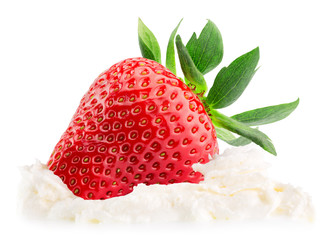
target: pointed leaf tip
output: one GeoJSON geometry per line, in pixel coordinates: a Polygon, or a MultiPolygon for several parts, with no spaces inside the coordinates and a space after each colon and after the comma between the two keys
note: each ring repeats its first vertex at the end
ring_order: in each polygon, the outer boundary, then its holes
{"type": "Polygon", "coordinates": [[[143,22],[139,17],[138,20],[138,36],[140,49],[143,57],[149,59],[156,61],[156,62],[161,63],[161,56],[160,47],[156,38],[154,35],[150,30],[143,22]]]}
{"type": "Polygon", "coordinates": [[[205,74],[209,72],[219,65],[223,57],[223,42],[221,34],[217,27],[209,18],[207,23],[201,32],[198,38],[196,37],[196,33],[194,33],[186,45],[187,50],[192,58],[195,65],[202,74],[205,74]]]}
{"type": "Polygon", "coordinates": [[[236,101],[242,94],[248,85],[254,75],[256,71],[256,67],[258,63],[259,59],[259,49],[258,47],[246,53],[236,59],[227,67],[222,68],[217,75],[207,97],[207,103],[213,108],[218,109],[226,107],[230,105],[236,101]]]}
{"type": "Polygon", "coordinates": [[[175,55],[175,51],[174,44],[175,36],[181,23],[183,19],[184,18],[182,18],[176,27],[172,32],[170,37],[169,40],[167,47],[166,58],[166,66],[170,71],[176,75],[176,66],[175,55]]]}
{"type": "Polygon", "coordinates": [[[244,123],[249,126],[257,126],[261,125],[268,124],[279,121],[289,116],[297,107],[299,103],[299,97],[298,99],[292,102],[288,103],[270,106],[256,109],[248,111],[232,116],[232,118],[236,120],[244,123]]]}
{"type": "Polygon", "coordinates": [[[224,128],[239,135],[252,141],[261,147],[266,151],[274,155],[276,155],[277,154],[274,146],[272,142],[268,136],[262,132],[257,129],[253,128],[251,128],[247,125],[236,120],[226,116],[215,110],[211,110],[210,112],[212,121],[215,126],[220,128],[224,128]]]}

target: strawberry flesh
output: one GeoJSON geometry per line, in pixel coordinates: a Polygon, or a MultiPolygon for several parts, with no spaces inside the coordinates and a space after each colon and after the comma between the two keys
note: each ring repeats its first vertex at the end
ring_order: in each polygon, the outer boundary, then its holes
{"type": "Polygon", "coordinates": [[[125,195],[132,192],[134,186],[143,183],[148,185],[155,184],[166,184],[186,182],[197,183],[204,179],[200,172],[193,171],[192,165],[199,162],[204,163],[209,162],[209,156],[218,152],[215,129],[199,98],[181,81],[167,69],[154,61],[142,58],[131,58],[120,62],[114,65],[108,70],[99,75],[83,98],[67,129],[56,146],[48,162],[48,168],[61,178],[66,185],[75,195],[85,199],[103,199],[125,195]]]}

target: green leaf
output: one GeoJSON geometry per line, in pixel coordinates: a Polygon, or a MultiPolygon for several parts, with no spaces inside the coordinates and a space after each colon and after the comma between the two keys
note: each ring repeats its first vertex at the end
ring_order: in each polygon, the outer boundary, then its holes
{"type": "Polygon", "coordinates": [[[176,68],[175,55],[174,40],[178,29],[183,19],[181,19],[177,26],[173,31],[170,36],[167,48],[166,59],[166,66],[170,71],[176,75],[176,68]]]}
{"type": "Polygon", "coordinates": [[[209,72],[219,65],[223,57],[223,43],[222,39],[221,34],[216,25],[212,21],[208,20],[208,22],[203,29],[200,34],[198,40],[194,32],[192,36],[186,46],[191,57],[195,65],[202,74],[205,74],[209,72]]]}
{"type": "Polygon", "coordinates": [[[161,63],[161,54],[159,45],[157,40],[155,36],[154,35],[142,21],[139,17],[138,22],[138,36],[140,48],[143,57],[149,59],[156,61],[156,62],[161,63]]]}
{"type": "Polygon", "coordinates": [[[251,140],[246,138],[242,136],[239,137],[231,141],[227,142],[229,144],[233,146],[239,147],[240,146],[244,146],[250,144],[252,141],[251,140]]]}
{"type": "Polygon", "coordinates": [[[217,138],[233,146],[243,146],[248,144],[252,142],[252,141],[246,138],[241,136],[236,138],[231,132],[223,128],[221,128],[215,127],[215,129],[217,134],[217,138]]]}
{"type": "Polygon", "coordinates": [[[274,155],[276,155],[276,151],[275,148],[270,139],[267,135],[257,129],[250,128],[250,127],[243,123],[237,121],[231,118],[226,116],[219,112],[215,110],[210,110],[211,118],[211,119],[215,126],[220,128],[224,128],[228,130],[246,138],[252,141],[261,147],[265,150],[274,155]]]}
{"type": "Polygon", "coordinates": [[[296,101],[289,103],[271,106],[266,107],[248,111],[232,116],[232,118],[236,120],[244,123],[247,125],[251,126],[255,126],[267,124],[275,122],[283,119],[290,115],[296,108],[298,106],[299,102],[299,97],[296,101]]]}
{"type": "Polygon", "coordinates": [[[235,60],[227,67],[222,68],[219,72],[216,77],[213,85],[208,94],[207,98],[207,102],[211,108],[218,109],[226,107],[230,105],[236,101],[241,95],[246,88],[256,71],[256,67],[258,63],[259,57],[259,48],[257,47],[251,51],[241,56],[235,60]]]}
{"type": "Polygon", "coordinates": [[[194,32],[186,45],[186,47],[188,51],[189,52],[191,57],[193,56],[190,54],[193,54],[197,45],[197,37],[195,32],[194,32]]]}
{"type": "Polygon", "coordinates": [[[192,59],[182,41],[180,36],[178,34],[176,37],[176,45],[180,63],[181,67],[187,81],[194,86],[190,86],[195,93],[199,95],[203,95],[207,90],[207,85],[202,73],[197,69],[192,59]]]}
{"type": "Polygon", "coordinates": [[[229,131],[226,129],[219,127],[215,127],[216,132],[217,134],[217,138],[222,140],[226,142],[232,141],[236,139],[236,138],[233,133],[229,131]]]}

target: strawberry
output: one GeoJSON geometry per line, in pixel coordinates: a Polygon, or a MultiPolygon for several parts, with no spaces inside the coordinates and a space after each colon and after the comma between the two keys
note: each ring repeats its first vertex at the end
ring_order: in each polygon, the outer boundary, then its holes
{"type": "Polygon", "coordinates": [[[143,183],[147,185],[156,184],[167,184],[184,182],[197,183],[203,180],[203,174],[193,171],[192,164],[208,162],[209,156],[219,152],[216,136],[230,145],[241,146],[253,142],[272,154],[276,155],[275,147],[268,136],[255,127],[281,120],[290,115],[299,104],[299,98],[294,102],[250,110],[229,117],[218,111],[233,104],[242,94],[256,72],[259,59],[259,47],[244,54],[219,71],[215,78],[213,85],[209,91],[204,76],[219,65],[223,56],[223,43],[221,35],[215,24],[209,19],[198,38],[195,32],[185,46],[180,36],[176,34],[181,21],[173,31],[169,39],[166,56],[166,68],[160,64],[161,60],[160,48],[156,38],[139,18],[138,32],[140,48],[143,58],[130,58],[115,64],[96,79],[82,99],[68,127],[57,144],[48,162],[48,168],[62,180],[75,195],[87,199],[104,199],[125,195],[132,192],[134,186],[143,183]],[[186,84],[176,77],[176,69],[174,43],[176,43],[177,51],[186,84]]]}
{"type": "Polygon", "coordinates": [[[143,58],[131,58],[120,62],[114,65],[108,70],[99,75],[81,101],[68,127],[55,147],[48,163],[48,168],[61,178],[66,185],[75,195],[85,199],[104,199],[124,195],[132,192],[134,186],[143,183],[147,185],[156,184],[165,184],[185,182],[198,183],[203,179],[203,174],[193,171],[192,165],[199,162],[204,163],[208,162],[209,156],[218,152],[215,129],[199,98],[187,86],[165,67],[154,61],[143,58]]]}

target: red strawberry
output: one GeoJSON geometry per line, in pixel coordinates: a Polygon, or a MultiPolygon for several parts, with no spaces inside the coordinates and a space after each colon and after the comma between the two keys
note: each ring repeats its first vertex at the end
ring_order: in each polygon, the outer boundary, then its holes
{"type": "Polygon", "coordinates": [[[215,129],[199,98],[181,81],[167,69],[156,62],[142,58],[134,58],[119,62],[103,73],[96,79],[82,99],[78,108],[69,126],[57,144],[48,162],[48,166],[68,187],[75,195],[87,199],[104,199],[117,196],[121,196],[132,192],[134,186],[140,183],[151,184],[165,184],[185,182],[198,183],[204,178],[201,173],[193,171],[192,164],[199,162],[204,163],[208,162],[208,156],[218,152],[215,129]]]}

